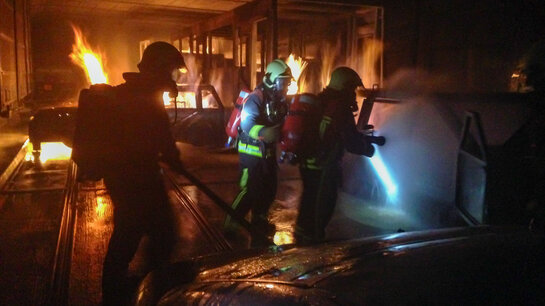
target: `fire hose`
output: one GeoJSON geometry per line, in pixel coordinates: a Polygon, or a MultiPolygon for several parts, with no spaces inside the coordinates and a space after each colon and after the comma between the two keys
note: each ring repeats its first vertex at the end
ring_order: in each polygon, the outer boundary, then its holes
{"type": "Polygon", "coordinates": [[[205,194],[220,208],[228,214],[238,223],[249,232],[254,235],[265,237],[267,238],[265,233],[253,227],[244,217],[239,215],[233,208],[210,189],[201,181],[185,169],[180,167],[176,169],[176,172],[182,175],[188,179],[192,183],[205,194]]]}

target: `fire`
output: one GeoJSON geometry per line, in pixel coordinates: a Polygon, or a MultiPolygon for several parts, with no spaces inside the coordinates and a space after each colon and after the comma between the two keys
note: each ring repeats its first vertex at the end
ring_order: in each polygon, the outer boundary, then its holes
{"type": "Polygon", "coordinates": [[[277,231],[274,236],[273,239],[273,241],[275,245],[279,245],[292,244],[294,241],[293,233],[289,231],[277,231]]]}
{"type": "Polygon", "coordinates": [[[297,93],[298,91],[298,86],[297,82],[307,65],[307,62],[303,60],[303,59],[299,57],[295,58],[296,57],[292,54],[291,53],[286,63],[290,68],[292,73],[293,79],[289,87],[288,91],[288,95],[293,95],[297,93]]]}
{"type": "Polygon", "coordinates": [[[72,26],[75,36],[75,42],[72,46],[72,52],[70,55],[71,60],[86,71],[88,79],[91,84],[104,84],[108,83],[107,75],[103,69],[103,55],[92,50],[86,40],[83,36],[80,29],[75,26],[72,26]]]}
{"type": "MultiPolygon", "coordinates": [[[[181,108],[196,108],[196,102],[195,93],[191,92],[178,92],[178,94],[176,98],[176,107],[181,108]]],[[[163,95],[163,101],[165,106],[169,107],[173,107],[172,103],[174,99],[170,98],[169,96],[169,92],[164,92],[163,95]]]]}
{"type": "Polygon", "coordinates": [[[41,147],[40,162],[44,163],[50,160],[66,160],[70,159],[71,155],[72,149],[68,147],[62,142],[42,142],[41,147]]]}
{"type": "Polygon", "coordinates": [[[95,212],[98,219],[103,219],[105,215],[106,210],[108,205],[103,196],[97,196],[96,201],[97,206],[96,204],[95,212]]]}
{"type": "Polygon", "coordinates": [[[169,95],[169,92],[164,92],[163,95],[163,101],[165,106],[170,106],[172,104],[172,100],[169,95]]]}

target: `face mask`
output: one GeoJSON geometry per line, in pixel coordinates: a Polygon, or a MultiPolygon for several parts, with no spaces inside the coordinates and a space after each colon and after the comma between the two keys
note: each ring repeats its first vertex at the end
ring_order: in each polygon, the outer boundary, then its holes
{"type": "Polygon", "coordinates": [[[291,83],[291,79],[289,78],[280,78],[280,77],[275,80],[275,93],[278,97],[279,96],[285,97],[287,94],[289,87],[289,86],[291,83]]]}
{"type": "Polygon", "coordinates": [[[267,118],[268,121],[272,124],[278,124],[282,122],[287,114],[288,109],[287,105],[286,100],[285,98],[281,99],[273,99],[265,104],[265,114],[267,118]]]}
{"type": "Polygon", "coordinates": [[[349,104],[350,110],[353,112],[357,112],[358,110],[358,103],[356,97],[356,93],[357,92],[353,91],[347,96],[347,101],[349,104]]]}
{"type": "Polygon", "coordinates": [[[187,69],[185,68],[181,68],[177,69],[173,69],[171,73],[171,78],[174,82],[178,83],[184,74],[187,73],[187,69]]]}

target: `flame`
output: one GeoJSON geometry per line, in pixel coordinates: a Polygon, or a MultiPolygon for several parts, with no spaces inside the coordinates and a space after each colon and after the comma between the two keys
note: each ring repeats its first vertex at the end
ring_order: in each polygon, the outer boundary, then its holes
{"type": "Polygon", "coordinates": [[[359,65],[357,65],[357,71],[362,79],[364,85],[368,87],[372,87],[375,83],[380,85],[380,79],[379,72],[377,69],[377,64],[380,61],[383,50],[383,45],[382,41],[374,39],[368,39],[365,43],[366,47],[363,51],[363,54],[360,54],[358,59],[359,65]]]}
{"type": "Polygon", "coordinates": [[[277,231],[274,236],[273,241],[275,245],[279,245],[292,244],[294,241],[293,233],[289,231],[277,231]]]}
{"type": "Polygon", "coordinates": [[[340,46],[338,41],[334,44],[330,42],[325,42],[322,48],[322,53],[321,60],[322,64],[321,71],[321,85],[320,89],[325,87],[329,84],[331,74],[335,68],[335,64],[340,53],[340,46]]]}
{"type": "Polygon", "coordinates": [[[95,211],[97,219],[101,219],[104,218],[106,210],[108,205],[103,196],[97,196],[96,200],[97,206],[96,205],[95,211]]]}
{"type": "Polygon", "coordinates": [[[86,71],[88,79],[91,84],[104,84],[108,83],[107,75],[103,69],[103,55],[99,53],[95,53],[89,46],[85,38],[78,27],[72,26],[75,36],[75,42],[72,46],[72,52],[70,55],[71,60],[86,71]]]}
{"type": "MultiPolygon", "coordinates": [[[[178,94],[176,98],[176,107],[181,108],[196,108],[196,102],[195,93],[193,92],[178,92],[178,94]]],[[[169,97],[169,92],[164,92],[163,95],[163,101],[165,106],[173,107],[172,103],[174,99],[169,97]]]]}
{"type": "Polygon", "coordinates": [[[169,95],[169,92],[164,92],[163,95],[163,101],[165,106],[170,106],[172,104],[172,100],[169,95]]]}
{"type": "Polygon", "coordinates": [[[35,162],[34,161],[33,148],[33,144],[28,140],[28,137],[23,146],[26,147],[25,161],[35,162]]]}
{"type": "Polygon", "coordinates": [[[44,163],[50,160],[66,160],[70,159],[71,155],[72,149],[68,147],[62,142],[42,142],[41,145],[40,162],[44,163]]]}
{"type": "Polygon", "coordinates": [[[297,82],[308,63],[301,58],[299,57],[296,58],[293,54],[290,54],[286,63],[290,68],[292,73],[293,79],[288,89],[288,95],[293,95],[297,93],[298,91],[298,86],[297,82]]]}

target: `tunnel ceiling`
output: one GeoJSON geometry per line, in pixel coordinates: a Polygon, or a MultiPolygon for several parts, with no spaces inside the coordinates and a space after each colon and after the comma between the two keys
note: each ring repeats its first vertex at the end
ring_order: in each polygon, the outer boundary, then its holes
{"type": "Polygon", "coordinates": [[[254,0],[67,0],[30,0],[31,15],[46,14],[77,15],[119,16],[123,18],[147,22],[166,23],[172,22],[178,25],[190,25],[194,23],[224,12],[232,10],[237,7],[254,0]]]}

